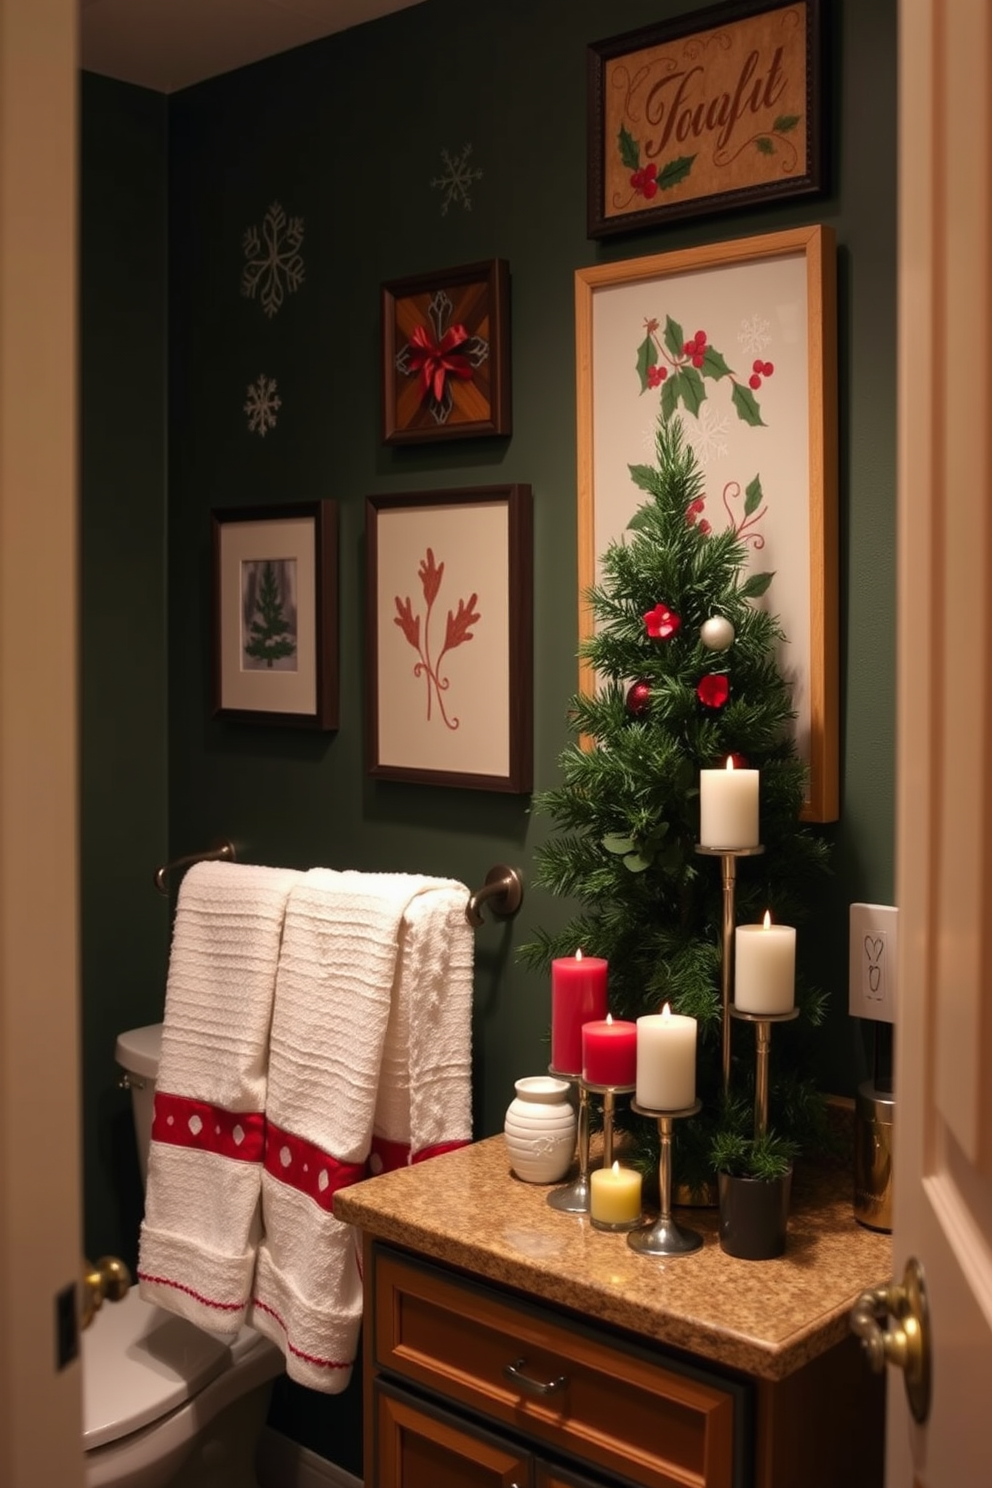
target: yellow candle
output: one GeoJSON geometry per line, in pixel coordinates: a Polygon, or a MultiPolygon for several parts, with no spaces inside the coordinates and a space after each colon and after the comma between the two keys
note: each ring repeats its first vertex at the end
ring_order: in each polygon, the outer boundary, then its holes
{"type": "Polygon", "coordinates": [[[604,1224],[625,1224],[638,1221],[641,1216],[642,1179],[640,1173],[628,1168],[622,1168],[616,1160],[611,1167],[593,1171],[590,1175],[590,1218],[604,1224]]]}

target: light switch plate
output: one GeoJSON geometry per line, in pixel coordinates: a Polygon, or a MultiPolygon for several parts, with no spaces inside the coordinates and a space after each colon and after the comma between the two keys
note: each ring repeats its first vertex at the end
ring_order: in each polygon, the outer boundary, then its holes
{"type": "Polygon", "coordinates": [[[849,1010],[852,1016],[892,1023],[895,1019],[898,911],[896,907],[854,902],[850,907],[849,1010]]]}

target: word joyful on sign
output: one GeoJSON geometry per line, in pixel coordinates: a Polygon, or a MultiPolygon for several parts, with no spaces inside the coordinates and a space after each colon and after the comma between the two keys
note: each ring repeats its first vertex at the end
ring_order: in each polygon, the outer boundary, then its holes
{"type": "Polygon", "coordinates": [[[589,50],[589,235],[596,237],[643,227],[658,219],[737,207],[763,198],[812,193],[821,188],[821,121],[819,117],[819,0],[794,0],[786,5],[743,1],[594,44],[589,50]]]}

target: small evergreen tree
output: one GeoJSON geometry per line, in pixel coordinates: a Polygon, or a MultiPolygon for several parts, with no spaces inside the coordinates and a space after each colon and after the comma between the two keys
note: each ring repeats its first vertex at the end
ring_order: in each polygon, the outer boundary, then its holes
{"type": "Polygon", "coordinates": [[[265,663],[270,668],[276,660],[295,654],[296,645],[291,626],[283,612],[283,601],[273,563],[268,561],[264,564],[253,618],[250,627],[250,638],[245,647],[246,654],[265,663]]]}
{"type": "MultiPolygon", "coordinates": [[[[753,1127],[754,1041],[751,1026],[735,1020],[729,1099],[723,1093],[721,963],[722,889],[718,862],[699,854],[699,769],[721,764],[728,755],[760,771],[760,825],[764,853],[737,862],[736,920],[755,923],[770,908],[774,921],[799,925],[808,915],[808,892],[826,868],[826,845],[800,823],[806,772],[792,739],[790,692],[775,659],[782,633],[777,618],[756,603],[774,575],[746,573],[746,547],[734,528],[712,534],[700,520],[702,475],[678,418],[661,415],[656,432],[656,466],[631,466],[630,476],[647,497],[630,522],[625,540],[611,542],[602,560],[602,579],[588,594],[596,625],[580,651],[597,677],[596,690],[572,697],[568,718],[573,740],[560,756],[561,784],[536,796],[535,809],[553,817],[556,829],[536,851],[536,882],[579,906],[566,929],[521,948],[526,963],[547,973],[554,958],[583,951],[609,960],[609,1006],[613,1017],[633,1019],[669,1006],[698,1020],[697,1093],[703,1105],[699,1115],[676,1125],[674,1153],[675,1183],[703,1192],[731,1141],[741,1170],[753,1127]]],[[[776,1159],[776,1138],[787,1154],[814,1143],[825,1131],[825,1107],[804,1067],[810,1030],[822,1021],[826,999],[799,975],[796,982],[800,1018],[775,1031],[768,1137],[756,1157],[759,1169],[776,1159]]],[[[634,1163],[650,1178],[657,1165],[657,1128],[617,1102],[616,1126],[628,1128],[634,1163]]]]}

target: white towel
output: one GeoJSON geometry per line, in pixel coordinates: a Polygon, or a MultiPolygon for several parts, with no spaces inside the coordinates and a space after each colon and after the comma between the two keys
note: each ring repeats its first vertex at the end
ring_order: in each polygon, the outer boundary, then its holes
{"type": "Polygon", "coordinates": [[[236,1332],[244,1321],[250,1296],[258,1232],[270,1020],[283,923],[290,890],[304,875],[296,871],[210,861],[191,867],[181,883],[172,940],[138,1272],[140,1295],[213,1331],[236,1332]]]}
{"type": "Polygon", "coordinates": [[[385,1043],[373,1129],[369,1170],[374,1174],[418,1162],[471,1141],[471,1064],[474,933],[465,916],[469,892],[463,884],[450,882],[410,901],[401,926],[400,960],[385,1043]]]}
{"type": "MultiPolygon", "coordinates": [[[[410,935],[416,940],[414,908],[437,892],[450,896],[452,882],[407,875],[373,875],[313,870],[290,894],[276,986],[271,1036],[265,1167],[262,1183],[263,1238],[259,1246],[250,1321],[284,1349],[287,1373],[297,1382],[330,1394],[348,1386],[356,1353],[362,1314],[362,1291],[357,1234],[333,1215],[333,1192],[365,1176],[385,1042],[409,915],[410,935]]],[[[463,914],[468,892],[459,885],[463,914]]]]}

